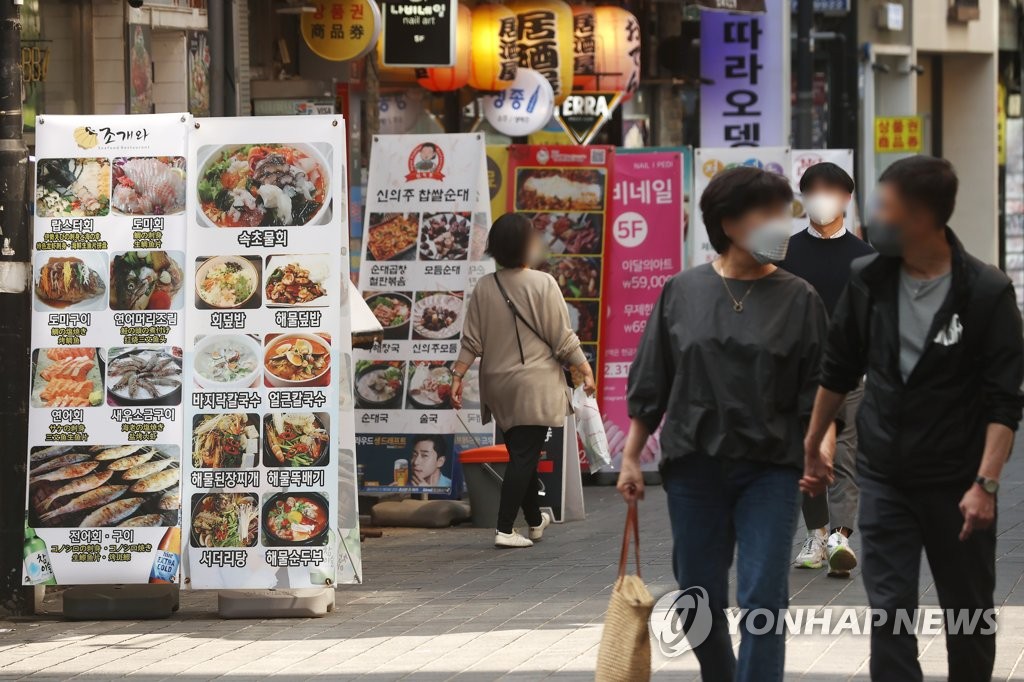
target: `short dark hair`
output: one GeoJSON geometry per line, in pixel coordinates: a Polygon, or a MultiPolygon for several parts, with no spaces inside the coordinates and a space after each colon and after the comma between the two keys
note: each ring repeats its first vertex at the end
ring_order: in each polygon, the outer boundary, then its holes
{"type": "Polygon", "coordinates": [[[738,217],[752,210],[769,207],[781,203],[792,203],[793,195],[789,180],[781,175],[754,167],[740,166],[723,171],[712,179],[700,198],[700,207],[710,243],[717,253],[722,253],[728,248],[731,241],[725,233],[722,226],[724,220],[738,217]]]}
{"type": "Polygon", "coordinates": [[[524,214],[514,213],[506,213],[494,221],[488,235],[486,251],[502,268],[517,268],[525,265],[529,240],[535,229],[531,221],[524,214]]]}
{"type": "Polygon", "coordinates": [[[424,435],[415,437],[412,443],[413,449],[418,444],[422,442],[430,442],[433,446],[438,458],[447,457],[447,445],[443,437],[439,435],[424,435]]]}
{"type": "Polygon", "coordinates": [[[805,194],[818,183],[827,187],[841,189],[850,194],[854,193],[855,185],[854,180],[846,171],[836,164],[831,162],[820,162],[807,168],[801,178],[799,184],[800,193],[805,194]]]}
{"type": "Polygon", "coordinates": [[[879,183],[891,184],[905,201],[919,205],[932,213],[937,223],[943,227],[947,224],[954,211],[959,183],[956,173],[951,163],[945,159],[920,155],[897,160],[885,170],[879,178],[879,183]]]}

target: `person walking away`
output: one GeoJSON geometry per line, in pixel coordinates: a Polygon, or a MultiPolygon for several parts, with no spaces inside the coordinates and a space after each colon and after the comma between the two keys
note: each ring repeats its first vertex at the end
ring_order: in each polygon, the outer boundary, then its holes
{"type": "Polygon", "coordinates": [[[594,376],[576,335],[571,328],[567,307],[556,281],[548,274],[531,268],[544,261],[545,252],[539,234],[528,218],[521,214],[505,214],[495,221],[488,235],[487,253],[498,263],[499,271],[481,279],[473,291],[463,328],[459,358],[453,367],[452,404],[461,410],[465,373],[478,357],[481,361],[479,376],[483,423],[489,423],[492,417],[503,433],[510,458],[502,484],[495,541],[498,548],[525,548],[540,540],[552,519],[539,508],[540,481],[536,472],[542,449],[552,427],[561,427],[572,407],[562,365],[574,368],[589,396],[595,393],[594,376]],[[520,507],[528,525],[528,537],[523,537],[513,528],[520,507]]]}
{"type": "Polygon", "coordinates": [[[652,313],[630,370],[627,399],[631,419],[617,487],[627,501],[643,498],[644,485],[639,459],[648,436],[661,424],[661,468],[673,538],[673,569],[678,587],[705,589],[711,611],[710,634],[702,641],[691,641],[705,680],[750,682],[781,681],[784,675],[785,631],[742,618],[739,657],[734,656],[727,620],[729,569],[736,550],[738,604],[747,614],[764,608],[777,618],[787,610],[790,548],[800,508],[799,489],[804,431],[818,384],[818,370],[826,329],[826,308],[810,285],[773,264],[784,259],[791,231],[791,189],[787,178],[755,168],[739,167],[722,172],[711,181],[699,201],[710,242],[719,255],[715,262],[689,269],[668,280],[652,313]]]}
{"type": "MultiPolygon", "coordinates": [[[[791,238],[787,255],[780,267],[805,280],[814,287],[831,315],[848,280],[851,261],[874,252],[865,242],[849,232],[844,225],[845,214],[855,188],[854,180],[839,166],[828,161],[809,166],[801,177],[799,185],[809,219],[810,226],[791,238]]],[[[843,426],[835,441],[827,444],[833,453],[834,482],[828,488],[827,495],[803,496],[802,509],[808,536],[793,563],[798,568],[819,569],[828,564],[830,577],[847,578],[857,563],[856,555],[849,543],[855,523],[859,493],[856,481],[857,436],[855,418],[863,393],[862,383],[847,395],[839,420],[843,426]]]]}
{"type": "Polygon", "coordinates": [[[819,390],[805,443],[806,459],[802,489],[820,494],[827,485],[831,466],[829,453],[820,448],[825,430],[866,371],[865,397],[858,416],[860,505],[859,528],[862,538],[862,574],[872,611],[870,673],[875,682],[922,680],[915,634],[906,624],[918,606],[920,560],[924,549],[946,623],[948,678],[951,682],[991,680],[995,654],[994,609],[996,500],[1001,472],[1022,414],[1021,382],[1024,377],[1024,347],[1021,318],[1011,282],[1002,272],[970,255],[947,224],[954,210],[958,179],[949,161],[918,155],[895,162],[880,175],[877,209],[869,236],[879,254],[854,261],[849,285],[832,316],[819,390]]]}

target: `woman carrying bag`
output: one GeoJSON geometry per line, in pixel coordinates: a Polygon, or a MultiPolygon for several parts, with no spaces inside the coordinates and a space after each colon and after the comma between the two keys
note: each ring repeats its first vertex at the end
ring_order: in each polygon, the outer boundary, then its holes
{"type": "Polygon", "coordinates": [[[536,469],[550,427],[563,427],[566,415],[571,413],[570,395],[563,374],[563,366],[573,367],[582,378],[584,391],[593,396],[595,387],[592,370],[570,325],[567,308],[556,281],[549,275],[530,268],[544,261],[545,252],[538,232],[523,214],[506,214],[495,221],[488,235],[487,253],[497,261],[499,271],[481,279],[473,291],[463,327],[460,356],[453,368],[452,404],[461,410],[464,374],[478,357],[482,360],[479,375],[483,423],[489,423],[492,417],[502,431],[510,459],[503,481],[494,546],[501,548],[528,547],[540,540],[551,519],[539,509],[540,484],[536,469]],[[528,537],[521,536],[512,526],[521,507],[528,526],[528,537]]]}

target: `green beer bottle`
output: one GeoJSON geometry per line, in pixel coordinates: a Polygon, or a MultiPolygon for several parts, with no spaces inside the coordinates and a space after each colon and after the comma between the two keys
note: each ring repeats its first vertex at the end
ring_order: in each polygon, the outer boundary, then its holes
{"type": "Polygon", "coordinates": [[[35,585],[39,584],[56,586],[57,582],[53,574],[45,542],[37,536],[33,528],[29,526],[26,519],[25,532],[25,540],[23,548],[24,564],[24,583],[35,585]]]}

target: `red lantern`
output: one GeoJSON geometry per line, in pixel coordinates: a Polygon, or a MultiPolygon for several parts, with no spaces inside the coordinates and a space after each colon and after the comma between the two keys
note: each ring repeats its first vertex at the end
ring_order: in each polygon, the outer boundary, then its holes
{"type": "Polygon", "coordinates": [[[450,67],[435,67],[424,69],[417,69],[417,80],[421,87],[434,92],[445,92],[457,90],[467,85],[470,75],[472,35],[472,13],[466,5],[459,4],[455,40],[455,65],[450,67]]]}
{"type": "Polygon", "coordinates": [[[517,27],[515,14],[508,7],[498,4],[479,4],[472,12],[472,53],[469,84],[478,90],[489,92],[503,90],[511,86],[515,79],[518,67],[517,27]]]}
{"type": "Polygon", "coordinates": [[[595,55],[595,70],[599,76],[591,89],[606,91],[617,91],[632,93],[638,88],[640,79],[641,49],[640,26],[636,17],[621,7],[611,6],[595,7],[596,48],[595,55]]]}

